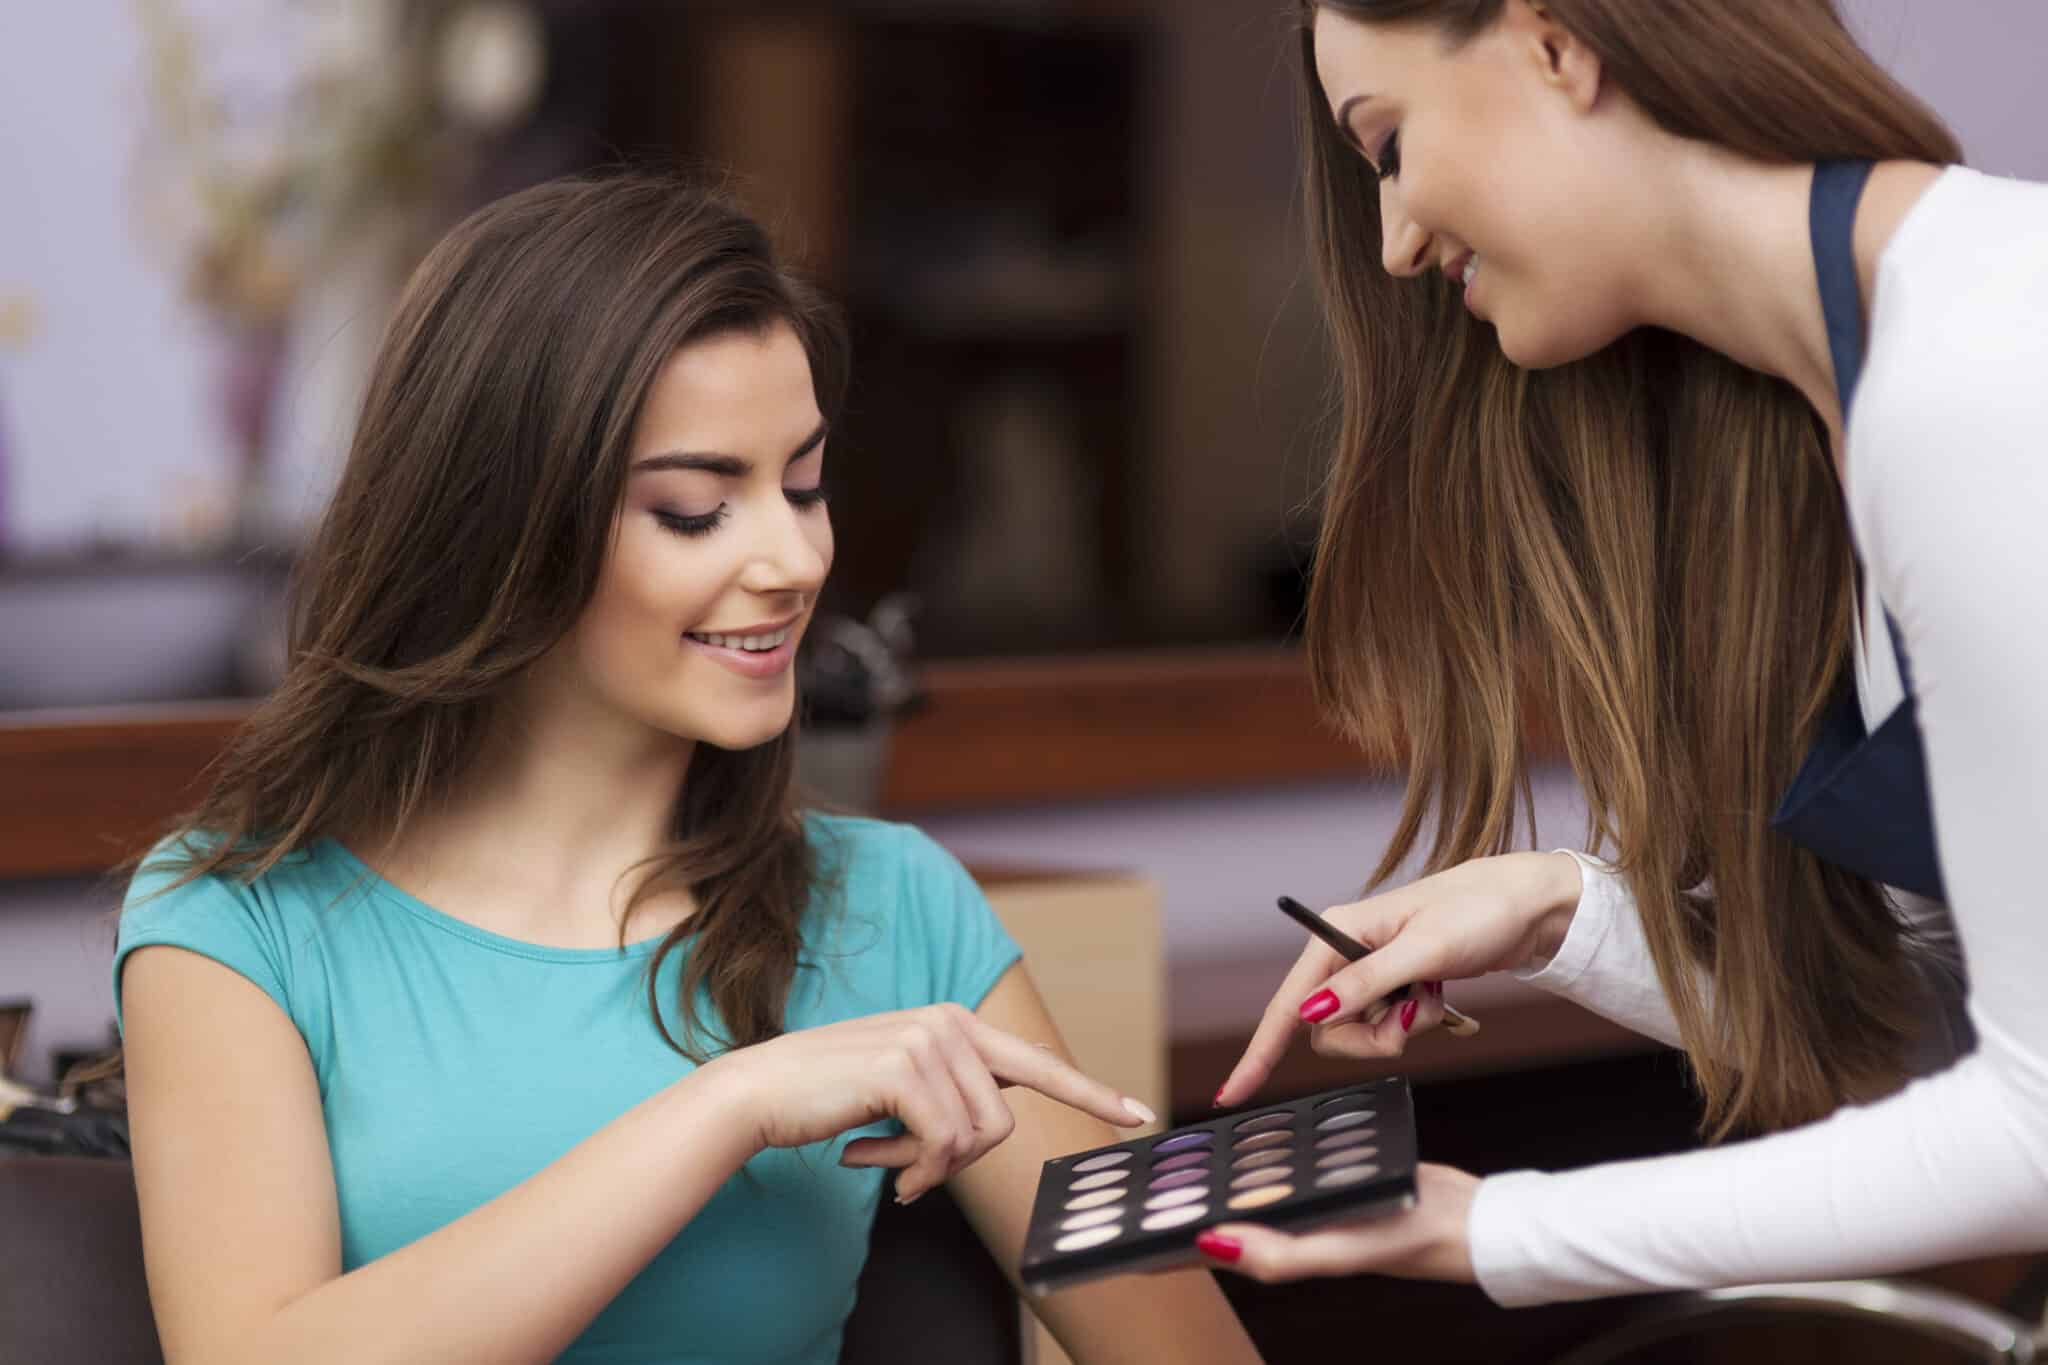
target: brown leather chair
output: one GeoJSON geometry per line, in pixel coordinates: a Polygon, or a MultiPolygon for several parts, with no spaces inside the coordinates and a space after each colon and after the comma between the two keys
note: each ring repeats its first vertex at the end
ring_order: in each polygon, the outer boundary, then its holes
{"type": "MultiPolygon", "coordinates": [[[[0,1361],[39,1365],[161,1365],[144,1274],[136,1198],[130,1164],[110,1159],[0,1154],[0,1361]]],[[[1022,1357],[1017,1303],[1008,1283],[943,1190],[905,1209],[884,1198],[843,1347],[842,1365],[891,1365],[906,1360],[943,1360],[961,1365],[1015,1365],[1022,1357]]]]}
{"type": "Polygon", "coordinates": [[[84,1157],[0,1154],[0,1360],[45,1365],[159,1365],[161,1359],[144,1277],[137,1203],[130,1166],[124,1161],[84,1157]]]}

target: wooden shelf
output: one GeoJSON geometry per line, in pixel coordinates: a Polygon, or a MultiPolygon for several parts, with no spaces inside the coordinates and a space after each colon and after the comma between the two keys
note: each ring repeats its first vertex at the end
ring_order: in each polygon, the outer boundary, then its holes
{"type": "MultiPolygon", "coordinates": [[[[1027,661],[933,663],[922,672],[931,704],[898,727],[880,804],[891,816],[976,806],[1127,797],[1170,791],[1284,784],[1366,773],[1369,763],[1320,725],[1303,664],[1296,653],[1264,649],[1094,656],[1027,661]]],[[[119,862],[200,795],[202,775],[250,709],[247,701],[67,712],[22,712],[0,717],[0,879],[95,874],[119,862]]]]}

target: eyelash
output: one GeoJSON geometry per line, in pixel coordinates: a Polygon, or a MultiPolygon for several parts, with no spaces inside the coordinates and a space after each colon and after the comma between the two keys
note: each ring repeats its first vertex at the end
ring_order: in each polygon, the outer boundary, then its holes
{"type": "Polygon", "coordinates": [[[1398,176],[1400,169],[1399,134],[1398,129],[1389,134],[1382,144],[1378,156],[1369,159],[1377,180],[1384,181],[1398,176]]]}
{"type": "MultiPolygon", "coordinates": [[[[702,536],[713,531],[726,519],[728,507],[723,504],[710,513],[694,516],[685,516],[657,509],[653,514],[658,524],[672,533],[688,537],[702,536]]],[[[828,490],[821,485],[815,488],[799,490],[785,490],[785,495],[789,502],[801,512],[825,504],[829,496],[828,490]]]]}

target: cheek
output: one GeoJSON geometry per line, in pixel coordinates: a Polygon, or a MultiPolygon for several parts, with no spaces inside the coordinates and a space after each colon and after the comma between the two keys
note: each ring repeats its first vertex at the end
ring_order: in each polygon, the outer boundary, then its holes
{"type": "Polygon", "coordinates": [[[702,617],[716,595],[706,590],[711,566],[692,573],[688,544],[662,545],[669,533],[653,529],[622,533],[577,628],[587,664],[594,673],[611,677],[673,662],[680,634],[702,617]]]}
{"type": "Polygon", "coordinates": [[[805,528],[806,537],[822,561],[827,573],[833,564],[836,544],[833,525],[828,507],[820,507],[810,517],[805,528]]]}

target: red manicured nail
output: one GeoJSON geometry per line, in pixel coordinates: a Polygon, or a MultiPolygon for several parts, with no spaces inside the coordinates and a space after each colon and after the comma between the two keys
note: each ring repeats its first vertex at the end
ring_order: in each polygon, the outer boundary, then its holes
{"type": "Polygon", "coordinates": [[[1196,1238],[1197,1248],[1205,1255],[1215,1260],[1233,1264],[1241,1259],[1243,1247],[1237,1240],[1211,1231],[1205,1231],[1196,1238]]]}
{"type": "Polygon", "coordinates": [[[1212,1107],[1219,1108],[1223,1107],[1223,1095],[1227,1085],[1227,1081],[1224,1086],[1220,1087],[1216,1094],[1212,1103],[1212,1107]]]}
{"type": "Polygon", "coordinates": [[[1402,1005],[1399,1016],[1400,1022],[1404,1032],[1411,1031],[1419,1006],[1419,1002],[1411,998],[1402,1005]]]}
{"type": "Polygon", "coordinates": [[[1300,1016],[1304,1022],[1316,1023],[1336,1013],[1342,1004],[1332,990],[1323,990],[1308,999],[1300,1008],[1300,1016]]]}

